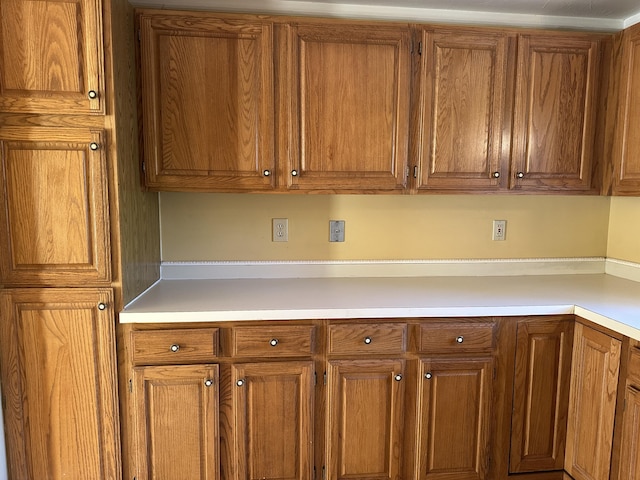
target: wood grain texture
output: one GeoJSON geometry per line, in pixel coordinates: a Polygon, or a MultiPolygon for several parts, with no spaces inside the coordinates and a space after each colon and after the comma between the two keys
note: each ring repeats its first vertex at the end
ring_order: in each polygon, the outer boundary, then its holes
{"type": "Polygon", "coordinates": [[[5,424],[6,428],[9,475],[12,480],[90,478],[115,480],[120,478],[120,455],[116,392],[114,388],[116,371],[113,309],[98,310],[98,302],[112,305],[113,297],[110,289],[11,289],[0,292],[0,330],[6,343],[0,353],[5,424]]]}
{"type": "Polygon", "coordinates": [[[512,419],[510,472],[517,473],[553,470],[562,470],[564,465],[564,452],[565,448],[573,335],[573,320],[549,321],[543,319],[532,321],[522,321],[518,323],[514,392],[514,406],[512,419]]]}
{"type": "Polygon", "coordinates": [[[227,478],[238,479],[276,479],[302,480],[313,478],[314,411],[313,400],[313,361],[298,362],[282,362],[237,364],[231,367],[230,385],[233,408],[233,443],[234,449],[233,474],[227,478]]]}
{"type": "Polygon", "coordinates": [[[505,186],[508,178],[508,156],[504,155],[502,141],[509,138],[510,127],[507,112],[512,106],[508,95],[512,88],[515,51],[510,46],[516,39],[506,32],[423,29],[421,35],[420,75],[416,101],[420,109],[420,149],[417,160],[418,173],[415,188],[420,189],[469,189],[495,190],[505,186]]]}
{"type": "Polygon", "coordinates": [[[405,360],[383,359],[375,360],[332,360],[328,361],[327,376],[326,461],[326,480],[349,479],[397,479],[401,478],[403,428],[405,383],[407,379],[395,380],[397,374],[404,375],[405,360]]]}
{"type": "Polygon", "coordinates": [[[217,365],[193,365],[195,366],[139,367],[133,369],[137,438],[137,479],[166,479],[215,480],[219,478],[218,427],[218,392],[219,386],[217,365]],[[208,387],[205,381],[212,381],[208,387]]]}
{"type": "Polygon", "coordinates": [[[600,39],[592,34],[574,34],[570,36],[557,34],[519,35],[518,64],[514,120],[511,189],[536,190],[588,191],[591,187],[592,159],[594,140],[595,116],[597,109],[596,96],[599,86],[600,39]],[[523,177],[519,178],[517,173],[523,173],[523,177]]]}
{"type": "Polygon", "coordinates": [[[407,337],[407,325],[400,323],[381,323],[359,324],[333,324],[328,327],[327,351],[329,355],[380,354],[398,354],[406,351],[407,337]]]}
{"type": "Polygon", "coordinates": [[[627,384],[624,398],[625,404],[625,408],[622,427],[623,430],[621,444],[622,448],[619,466],[619,480],[636,480],[640,478],[640,391],[637,384],[627,384]]]}
{"type": "Polygon", "coordinates": [[[146,186],[152,189],[206,190],[213,188],[224,190],[260,189],[269,190],[274,187],[275,171],[274,144],[274,67],[273,26],[269,21],[236,21],[205,14],[142,13],[139,19],[141,38],[142,109],[144,126],[144,154],[146,165],[146,186]]]}
{"type": "Polygon", "coordinates": [[[567,436],[564,469],[576,480],[605,480],[609,478],[618,377],[620,363],[621,341],[585,326],[577,322],[575,326],[567,436]]]}
{"type": "Polygon", "coordinates": [[[0,9],[0,111],[21,113],[27,112],[56,113],[104,113],[104,80],[102,39],[102,0],[71,0],[50,2],[38,0],[3,0],[0,9]],[[96,99],[90,99],[87,94],[91,89],[97,93],[96,99]]]}
{"type": "Polygon", "coordinates": [[[311,326],[260,326],[258,327],[236,327],[232,329],[232,354],[236,357],[267,357],[308,356],[312,355],[315,349],[315,328],[311,326]]]}
{"type": "Polygon", "coordinates": [[[420,342],[419,351],[426,354],[441,353],[455,354],[477,352],[491,352],[495,344],[495,337],[494,333],[496,325],[495,321],[475,322],[463,322],[450,321],[446,322],[433,322],[425,323],[420,326],[420,342]]]}
{"type": "Polygon", "coordinates": [[[104,132],[87,130],[7,128],[0,129],[2,187],[0,191],[0,241],[4,252],[0,260],[1,281],[7,285],[44,285],[71,286],[108,284],[110,280],[110,244],[108,220],[107,173],[104,132]],[[96,152],[89,148],[92,142],[98,145],[96,152]]]}
{"type": "Polygon", "coordinates": [[[201,328],[199,329],[179,329],[146,331],[132,331],[130,340],[132,363],[138,365],[173,364],[194,363],[208,363],[216,360],[218,348],[218,328],[201,328]]]}
{"type": "Polygon", "coordinates": [[[405,186],[408,154],[408,132],[410,77],[410,33],[407,27],[379,25],[294,23],[290,28],[287,72],[292,76],[289,95],[292,134],[290,152],[291,156],[286,181],[290,189],[317,191],[375,190],[384,191],[402,190],[405,186]]]}

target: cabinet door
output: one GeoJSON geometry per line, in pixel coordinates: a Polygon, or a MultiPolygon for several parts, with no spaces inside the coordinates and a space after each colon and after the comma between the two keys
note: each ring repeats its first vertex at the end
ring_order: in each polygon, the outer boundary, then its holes
{"type": "Polygon", "coordinates": [[[137,476],[138,480],[170,480],[182,478],[193,480],[213,480],[219,478],[218,418],[218,365],[177,366],[134,367],[134,401],[137,441],[137,476]]]}
{"type": "Polygon", "coordinates": [[[1,0],[0,9],[0,111],[22,113],[104,113],[104,73],[102,43],[102,0],[65,0],[53,1],[31,0],[1,0]]]}
{"type": "Polygon", "coordinates": [[[620,472],[617,478],[620,480],[640,480],[640,474],[640,390],[631,385],[627,385],[625,396],[625,407],[622,428],[623,430],[621,444],[620,472]]]}
{"type": "Polygon", "coordinates": [[[418,426],[419,456],[419,480],[442,480],[446,479],[467,480],[479,480],[487,478],[489,452],[491,404],[493,375],[493,358],[465,359],[446,359],[426,359],[421,362],[421,388],[419,394],[419,422],[418,426]]]}
{"type": "Polygon", "coordinates": [[[514,387],[514,401],[512,419],[510,473],[563,470],[566,434],[573,335],[573,320],[559,321],[542,320],[526,320],[518,323],[514,387]]]}
{"type": "Polygon", "coordinates": [[[117,412],[116,349],[114,331],[114,314],[110,306],[113,302],[111,289],[18,289],[0,291],[0,335],[3,340],[0,359],[6,442],[8,458],[9,477],[14,480],[51,479],[95,479],[116,480],[120,478],[119,422],[117,412]]]}
{"type": "Polygon", "coordinates": [[[287,96],[292,105],[291,127],[293,134],[291,150],[291,166],[286,176],[289,188],[299,189],[336,191],[345,190],[401,190],[405,187],[407,170],[410,73],[410,34],[408,28],[400,27],[357,25],[302,24],[291,26],[291,84],[287,96]]]}
{"type": "Polygon", "coordinates": [[[623,194],[640,195],[640,148],[640,130],[636,127],[640,122],[640,26],[635,26],[624,32],[623,37],[620,97],[619,114],[616,131],[616,144],[614,152],[615,166],[614,194],[623,194]]]}
{"type": "Polygon", "coordinates": [[[402,478],[401,473],[404,408],[404,360],[385,360],[329,361],[327,373],[328,378],[326,436],[327,480],[348,479],[393,479],[402,478]]]}
{"type": "Polygon", "coordinates": [[[567,446],[565,456],[565,470],[576,480],[607,480],[609,476],[618,378],[620,363],[621,341],[576,322],[575,326],[567,435],[567,446]]]}
{"type": "Polygon", "coordinates": [[[231,380],[233,415],[233,463],[230,467],[231,477],[237,480],[254,479],[306,480],[313,477],[314,413],[313,362],[281,362],[240,364],[232,366],[231,380]]]}
{"type": "Polygon", "coordinates": [[[0,189],[0,243],[3,253],[0,257],[0,282],[13,285],[44,285],[71,286],[91,284],[108,284],[110,279],[110,243],[109,239],[106,159],[103,133],[99,131],[56,129],[19,129],[1,128],[0,135],[2,185],[0,189]]]}
{"type": "Polygon", "coordinates": [[[473,189],[494,190],[507,185],[509,144],[503,145],[503,138],[509,138],[510,130],[508,110],[512,107],[507,95],[513,85],[508,70],[513,64],[510,54],[515,58],[515,51],[508,48],[515,40],[502,33],[475,33],[453,30],[435,30],[434,32],[422,31],[423,52],[421,58],[419,97],[421,126],[419,136],[422,140],[418,154],[417,189],[433,189],[466,190],[473,189]]]}
{"type": "Polygon", "coordinates": [[[519,36],[518,65],[513,135],[511,187],[524,190],[541,190],[583,191],[591,189],[592,157],[598,86],[600,44],[598,39],[586,34],[569,35],[523,35],[519,36]]]}
{"type": "Polygon", "coordinates": [[[274,144],[273,29],[269,22],[220,18],[204,13],[192,14],[149,13],[140,16],[142,101],[144,155],[147,187],[156,190],[268,190],[274,186],[275,173],[274,144]]]}

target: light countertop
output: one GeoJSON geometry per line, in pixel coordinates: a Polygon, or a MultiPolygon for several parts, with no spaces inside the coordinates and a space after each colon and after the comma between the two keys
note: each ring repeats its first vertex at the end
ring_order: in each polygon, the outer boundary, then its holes
{"type": "Polygon", "coordinates": [[[640,341],[640,283],[606,274],[570,274],[564,275],[422,277],[276,278],[264,279],[162,280],[126,307],[120,314],[120,323],[171,323],[217,321],[366,318],[504,316],[574,314],[640,341]]]}

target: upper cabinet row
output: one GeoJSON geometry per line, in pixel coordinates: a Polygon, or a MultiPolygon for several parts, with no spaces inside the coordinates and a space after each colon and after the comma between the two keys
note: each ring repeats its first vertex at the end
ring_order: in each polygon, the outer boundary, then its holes
{"type": "MultiPolygon", "coordinates": [[[[608,90],[612,36],[588,33],[483,29],[337,21],[143,10],[139,12],[140,54],[144,165],[149,190],[225,191],[406,192],[522,191],[600,193],[605,135],[597,132],[607,103],[600,100],[608,90]]],[[[631,131],[625,136],[625,153],[640,146],[640,138],[631,131]]],[[[632,107],[626,118],[640,112],[632,107]]]]}

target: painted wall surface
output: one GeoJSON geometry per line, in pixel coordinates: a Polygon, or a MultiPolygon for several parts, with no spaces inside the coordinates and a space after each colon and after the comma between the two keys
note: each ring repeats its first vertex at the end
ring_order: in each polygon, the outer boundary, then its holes
{"type": "Polygon", "coordinates": [[[640,262],[640,198],[636,197],[613,197],[611,200],[609,234],[607,256],[612,258],[634,262],[640,262]]]}
{"type": "Polygon", "coordinates": [[[232,194],[160,193],[162,256],[164,261],[268,260],[338,260],[578,257],[606,256],[607,246],[610,198],[594,196],[444,195],[401,196],[385,195],[265,195],[232,194]],[[285,243],[272,243],[271,219],[280,217],[289,218],[289,241],[285,243]],[[346,220],[346,241],[342,243],[329,243],[329,220],[346,220]],[[492,241],[492,222],[495,218],[507,220],[506,241],[500,242],[492,241]]]}

